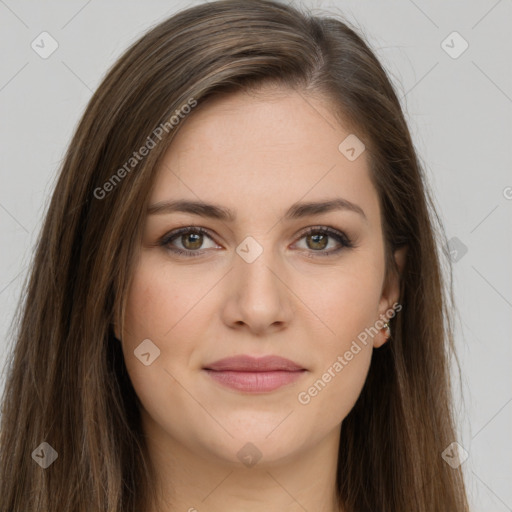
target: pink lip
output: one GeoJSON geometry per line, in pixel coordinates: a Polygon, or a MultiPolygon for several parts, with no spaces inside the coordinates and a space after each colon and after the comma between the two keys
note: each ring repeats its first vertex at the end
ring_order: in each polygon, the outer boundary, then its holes
{"type": "Polygon", "coordinates": [[[296,380],[307,370],[290,360],[276,356],[266,356],[259,358],[242,355],[219,360],[204,367],[204,370],[215,380],[224,385],[240,391],[251,392],[265,392],[272,391],[296,380]]]}

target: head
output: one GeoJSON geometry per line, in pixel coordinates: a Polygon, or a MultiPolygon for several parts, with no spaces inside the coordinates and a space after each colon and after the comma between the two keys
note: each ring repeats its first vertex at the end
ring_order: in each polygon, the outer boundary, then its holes
{"type": "MultiPolygon", "coordinates": [[[[446,465],[440,456],[454,435],[446,354],[452,343],[435,234],[435,212],[398,98],[385,72],[365,41],[344,21],[313,17],[281,4],[257,0],[208,3],[183,11],[150,30],[117,61],[93,96],[68,150],[38,244],[14,357],[5,395],[2,467],[25,467],[24,456],[44,439],[53,446],[63,446],[50,476],[30,466],[34,488],[59,490],[41,496],[42,509],[87,500],[64,491],[85,480],[90,502],[127,511],[153,499],[151,462],[142,433],[170,436],[178,444],[227,464],[240,465],[239,451],[247,442],[257,446],[266,465],[297,457],[335,429],[339,431],[338,494],[347,510],[466,510],[461,473],[446,465]],[[271,393],[240,394],[212,380],[207,370],[214,361],[239,354],[280,356],[293,360],[303,371],[297,380],[271,393]],[[202,207],[201,214],[171,210],[167,202],[189,201],[218,205],[220,210],[202,207]],[[27,422],[27,434],[11,454],[4,450],[20,422],[27,422]],[[188,231],[177,233],[179,227],[204,227],[202,233],[188,231]],[[314,205],[339,200],[336,209],[314,205]],[[283,410],[294,411],[283,423],[283,410]],[[391,341],[383,324],[390,324],[391,341]]],[[[6,506],[16,504],[14,494],[4,493],[6,506]]]]}

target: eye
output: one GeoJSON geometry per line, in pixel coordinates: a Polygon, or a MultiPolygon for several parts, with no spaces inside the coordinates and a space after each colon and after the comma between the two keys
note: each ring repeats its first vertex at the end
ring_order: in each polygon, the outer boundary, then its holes
{"type": "Polygon", "coordinates": [[[171,232],[166,235],[160,240],[159,245],[163,246],[170,251],[176,254],[192,257],[198,256],[204,253],[203,251],[197,251],[202,247],[205,237],[212,239],[208,233],[204,228],[192,226],[188,226],[171,232]],[[183,246],[181,247],[177,247],[172,244],[175,240],[183,246]]]}
{"type": "MultiPolygon", "coordinates": [[[[212,238],[207,230],[198,226],[188,226],[173,231],[165,235],[157,244],[161,246],[172,253],[189,257],[195,257],[204,254],[204,249],[214,248],[219,246],[203,247],[205,237],[213,242],[212,238]],[[173,245],[177,243],[181,244],[181,247],[173,245]]],[[[348,237],[342,232],[326,226],[309,227],[302,235],[298,241],[306,239],[306,251],[309,249],[308,257],[323,256],[329,256],[337,253],[346,248],[351,248],[355,246],[348,237]],[[333,239],[338,243],[338,247],[327,251],[323,250],[329,246],[329,238],[333,239]]]]}
{"type": "Polygon", "coordinates": [[[309,227],[299,240],[305,239],[306,243],[306,250],[309,249],[315,254],[308,255],[309,257],[322,256],[329,256],[337,253],[346,248],[352,248],[354,245],[344,232],[325,226],[309,227]],[[338,247],[327,251],[323,250],[329,246],[329,238],[333,239],[338,243],[338,247]]]}

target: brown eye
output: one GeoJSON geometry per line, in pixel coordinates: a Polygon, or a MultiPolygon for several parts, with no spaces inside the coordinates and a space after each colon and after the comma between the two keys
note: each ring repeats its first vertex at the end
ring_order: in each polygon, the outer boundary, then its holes
{"type": "Polygon", "coordinates": [[[330,237],[324,234],[314,234],[310,235],[306,235],[306,240],[309,240],[313,243],[307,244],[311,249],[316,250],[323,250],[328,244],[328,238],[330,237]]]}
{"type": "Polygon", "coordinates": [[[196,250],[200,248],[203,243],[203,234],[194,232],[190,232],[181,236],[181,242],[184,248],[190,250],[196,250]]]}
{"type": "MultiPolygon", "coordinates": [[[[167,234],[159,241],[159,245],[163,246],[169,251],[178,255],[194,257],[204,255],[205,249],[218,248],[207,230],[200,227],[190,226],[175,230],[167,234]],[[203,247],[209,240],[214,246],[203,247]]],[[[308,257],[323,256],[330,256],[336,254],[342,250],[354,247],[354,245],[344,233],[332,228],[319,226],[310,228],[301,236],[300,240],[305,240],[305,251],[309,253],[308,257]],[[338,243],[338,247],[335,246],[329,250],[325,250],[329,245],[332,240],[338,243]]]]}
{"type": "Polygon", "coordinates": [[[308,257],[321,256],[330,256],[336,254],[342,250],[354,247],[354,245],[344,233],[332,228],[325,226],[320,226],[318,227],[311,227],[303,234],[300,240],[305,240],[306,251],[309,252],[308,257]],[[329,250],[324,250],[329,246],[331,239],[336,242],[333,248],[329,250]],[[338,247],[335,246],[337,242],[338,247]]]}
{"type": "Polygon", "coordinates": [[[160,240],[159,244],[171,252],[179,255],[190,256],[199,256],[205,253],[204,249],[214,248],[217,247],[213,241],[211,236],[204,228],[198,227],[185,227],[171,232],[166,235],[160,240]],[[204,244],[209,240],[212,245],[204,247],[204,244]]]}

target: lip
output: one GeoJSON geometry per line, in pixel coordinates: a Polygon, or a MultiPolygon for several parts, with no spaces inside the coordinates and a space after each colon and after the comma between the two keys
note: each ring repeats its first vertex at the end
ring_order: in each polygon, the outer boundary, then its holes
{"type": "Polygon", "coordinates": [[[288,359],[273,355],[263,356],[258,358],[246,355],[240,355],[222,359],[206,365],[203,369],[218,371],[259,372],[282,371],[296,371],[305,369],[300,365],[288,359]]]}
{"type": "Polygon", "coordinates": [[[273,355],[256,358],[244,355],[221,359],[202,368],[210,377],[219,383],[235,390],[254,393],[261,392],[269,392],[294,382],[302,376],[307,370],[300,365],[288,359],[273,355]]]}

